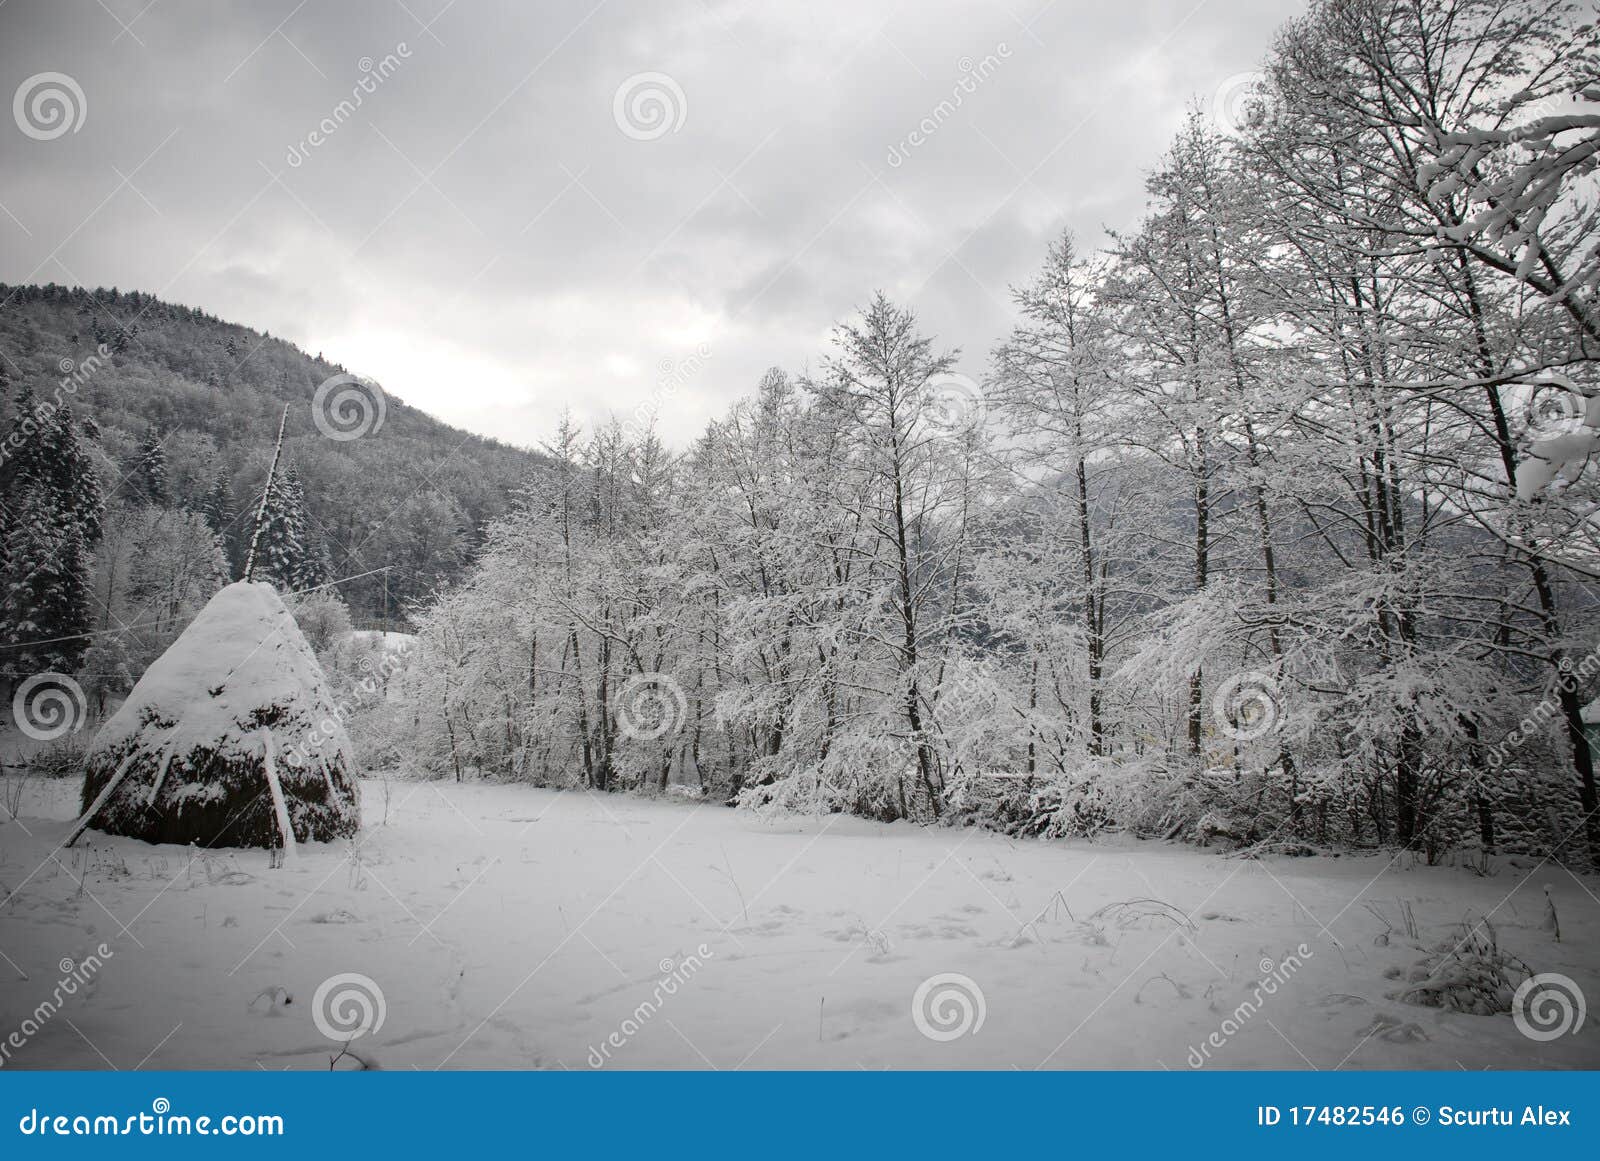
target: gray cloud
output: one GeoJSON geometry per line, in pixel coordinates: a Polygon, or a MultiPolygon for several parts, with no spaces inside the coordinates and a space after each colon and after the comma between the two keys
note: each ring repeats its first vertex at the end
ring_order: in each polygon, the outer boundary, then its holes
{"type": "Polygon", "coordinates": [[[1057,0],[928,3],[578,0],[533,4],[435,0],[299,0],[229,4],[197,0],[11,0],[0,8],[0,87],[7,96],[38,72],[65,72],[82,86],[88,112],[80,131],[40,142],[0,122],[0,280],[89,283],[147,290],[280,335],[374,377],[406,400],[471,429],[530,444],[546,437],[564,405],[589,421],[651,400],[661,365],[707,347],[711,357],[663,404],[661,430],[685,442],[774,362],[797,370],[823,354],[828,328],[879,287],[912,304],[974,374],[1010,321],[1007,286],[1029,276],[1050,236],[1071,227],[1088,246],[1137,217],[1143,178],[1190,102],[1256,62],[1288,10],[1271,0],[1137,0],[1112,7],[1057,0]],[[670,75],[686,100],[682,126],[654,140],[632,140],[613,120],[613,96],[628,77],[648,71],[670,75]],[[387,73],[347,116],[338,110],[361,86],[363,59],[387,73]],[[319,145],[306,144],[324,118],[337,124],[319,145]],[[916,146],[905,142],[926,118],[934,126],[916,146]]]}

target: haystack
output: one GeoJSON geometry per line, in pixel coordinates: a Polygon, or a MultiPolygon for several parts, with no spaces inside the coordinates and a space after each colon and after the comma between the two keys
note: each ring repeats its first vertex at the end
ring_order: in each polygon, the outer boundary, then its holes
{"type": "Polygon", "coordinates": [[[218,846],[282,847],[291,855],[296,841],[326,841],[354,834],[359,825],[358,767],[320,664],[271,584],[240,581],[221,589],[161,658],[152,664],[115,715],[101,729],[89,754],[80,821],[69,842],[86,826],[147,841],[218,846]]]}

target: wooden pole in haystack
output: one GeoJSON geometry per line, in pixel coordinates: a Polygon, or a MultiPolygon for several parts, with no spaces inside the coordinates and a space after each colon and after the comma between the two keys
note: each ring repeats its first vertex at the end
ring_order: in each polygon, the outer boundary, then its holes
{"type": "Polygon", "coordinates": [[[252,581],[258,543],[262,530],[267,505],[280,457],[287,417],[290,405],[286,403],[281,418],[273,455],[255,521],[242,580],[248,582],[252,581]]]}

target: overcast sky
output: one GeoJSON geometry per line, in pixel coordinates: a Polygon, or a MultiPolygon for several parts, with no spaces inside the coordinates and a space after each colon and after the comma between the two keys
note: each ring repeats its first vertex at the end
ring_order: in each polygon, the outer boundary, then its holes
{"type": "Polygon", "coordinates": [[[0,78],[14,114],[0,131],[0,279],[139,288],[281,336],[378,380],[388,391],[457,425],[527,445],[546,440],[563,405],[586,421],[659,403],[662,434],[681,445],[775,365],[801,372],[826,351],[830,328],[879,288],[912,307],[975,376],[1012,319],[1007,287],[1030,276],[1051,237],[1069,227],[1088,248],[1138,218],[1143,178],[1193,100],[1205,101],[1263,57],[1275,27],[1300,9],[1282,0],[917,0],[653,0],[357,0],[0,0],[0,78]],[[52,86],[74,107],[65,126],[33,101],[52,86]]]}

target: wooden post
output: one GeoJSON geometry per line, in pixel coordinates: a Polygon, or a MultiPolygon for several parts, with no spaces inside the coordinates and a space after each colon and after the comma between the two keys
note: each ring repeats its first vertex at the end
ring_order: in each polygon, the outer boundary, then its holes
{"type": "Polygon", "coordinates": [[[249,582],[253,579],[253,575],[259,538],[261,534],[265,512],[280,457],[287,417],[290,405],[286,403],[281,418],[273,455],[255,521],[242,580],[249,582]]]}
{"type": "Polygon", "coordinates": [[[276,768],[274,741],[270,729],[263,727],[262,731],[264,770],[270,793],[282,845],[283,859],[285,866],[296,861],[297,848],[289,813],[276,768]]]}
{"type": "Polygon", "coordinates": [[[136,739],[135,744],[85,813],[74,825],[62,843],[63,848],[72,846],[103,807],[125,778],[140,752],[136,739]]]}

